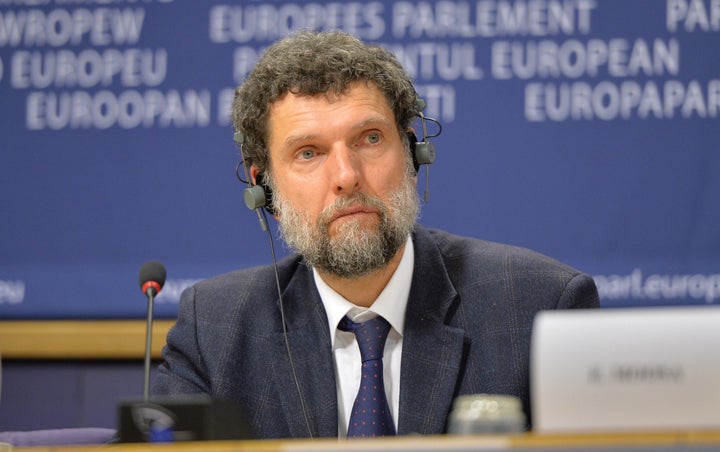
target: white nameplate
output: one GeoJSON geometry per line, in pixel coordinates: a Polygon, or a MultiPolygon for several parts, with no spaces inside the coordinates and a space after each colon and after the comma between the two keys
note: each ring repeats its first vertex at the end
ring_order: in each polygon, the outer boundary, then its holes
{"type": "Polygon", "coordinates": [[[533,430],[537,432],[587,432],[598,431],[720,428],[720,307],[708,306],[687,307],[611,309],[542,312],[535,319],[531,349],[531,393],[533,430]]]}

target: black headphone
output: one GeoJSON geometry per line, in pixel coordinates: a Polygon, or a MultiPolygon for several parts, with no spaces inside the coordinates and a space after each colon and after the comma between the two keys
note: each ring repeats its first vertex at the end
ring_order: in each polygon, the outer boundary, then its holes
{"type": "MultiPolygon", "coordinates": [[[[244,134],[240,131],[236,131],[233,136],[234,142],[240,147],[241,159],[236,166],[235,171],[236,176],[240,181],[248,186],[243,193],[244,202],[251,211],[263,208],[270,214],[274,214],[274,208],[272,204],[272,190],[263,180],[263,174],[259,172],[256,176],[255,184],[252,183],[243,150],[244,134]],[[245,179],[241,178],[240,171],[243,167],[245,179]]],[[[420,165],[429,165],[435,161],[436,153],[434,145],[429,139],[439,136],[442,131],[442,126],[438,120],[425,116],[422,112],[426,105],[424,99],[416,98],[417,115],[421,120],[422,140],[418,141],[416,134],[411,131],[406,132],[409,143],[409,150],[412,157],[415,173],[419,171],[420,165]],[[426,121],[434,122],[438,129],[436,133],[428,136],[426,121]]],[[[427,190],[424,198],[427,203],[427,190]]],[[[430,177],[426,171],[426,178],[430,177]]]]}
{"type": "Polygon", "coordinates": [[[275,213],[271,202],[272,198],[272,191],[268,185],[264,183],[262,173],[257,174],[253,185],[246,162],[246,158],[243,151],[244,135],[241,131],[236,131],[233,135],[233,140],[240,149],[241,159],[236,166],[235,170],[236,178],[248,186],[243,192],[244,201],[247,207],[251,210],[259,209],[264,207],[270,214],[275,213]],[[245,178],[244,180],[240,174],[241,167],[243,169],[245,178]]]}

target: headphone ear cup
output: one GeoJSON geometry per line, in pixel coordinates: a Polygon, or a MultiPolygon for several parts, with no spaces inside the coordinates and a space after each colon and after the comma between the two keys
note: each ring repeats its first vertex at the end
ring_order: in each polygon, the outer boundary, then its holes
{"type": "Polygon", "coordinates": [[[436,155],[434,144],[426,140],[424,141],[418,141],[417,136],[412,132],[408,130],[407,134],[410,145],[410,152],[412,156],[414,168],[416,172],[419,170],[420,165],[425,165],[433,163],[435,161],[436,155]]]}
{"type": "Polygon", "coordinates": [[[258,185],[254,185],[245,189],[243,193],[244,202],[249,209],[253,210],[264,207],[267,203],[267,199],[263,187],[258,185]]]}
{"type": "Polygon", "coordinates": [[[420,165],[426,165],[431,164],[435,161],[436,155],[434,144],[432,142],[425,140],[427,141],[418,142],[416,143],[414,153],[414,160],[420,165]]]}
{"type": "Polygon", "coordinates": [[[244,199],[247,207],[253,210],[264,207],[268,213],[273,214],[275,213],[272,201],[273,194],[271,189],[268,185],[264,183],[263,175],[262,173],[258,173],[255,178],[256,180],[254,185],[246,189],[244,195],[244,199]]]}

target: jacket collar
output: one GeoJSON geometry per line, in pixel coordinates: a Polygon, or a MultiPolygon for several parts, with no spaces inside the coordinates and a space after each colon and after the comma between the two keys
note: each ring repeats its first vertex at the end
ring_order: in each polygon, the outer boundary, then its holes
{"type": "Polygon", "coordinates": [[[338,414],[335,375],[326,316],[321,300],[313,281],[312,271],[300,261],[296,266],[294,274],[283,293],[283,300],[287,325],[287,337],[293,363],[288,358],[288,347],[282,332],[278,332],[269,347],[275,383],[281,396],[282,409],[292,437],[307,437],[309,429],[314,437],[336,437],[338,414]]]}
{"type": "Polygon", "coordinates": [[[446,324],[446,320],[458,296],[447,272],[441,251],[427,230],[417,226],[414,234],[415,252],[415,267],[406,316],[401,375],[399,427],[398,434],[435,434],[443,432],[451,407],[463,357],[465,335],[463,330],[446,324]]]}

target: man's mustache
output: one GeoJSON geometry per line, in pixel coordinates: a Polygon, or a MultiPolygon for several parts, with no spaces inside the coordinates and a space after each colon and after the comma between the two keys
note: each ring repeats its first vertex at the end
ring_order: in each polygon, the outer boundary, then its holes
{"type": "Polygon", "coordinates": [[[387,208],[379,198],[359,192],[352,193],[354,194],[340,196],[330,205],[323,209],[318,218],[318,224],[325,228],[339,212],[352,207],[360,207],[370,209],[376,211],[381,218],[386,214],[387,208]]]}

